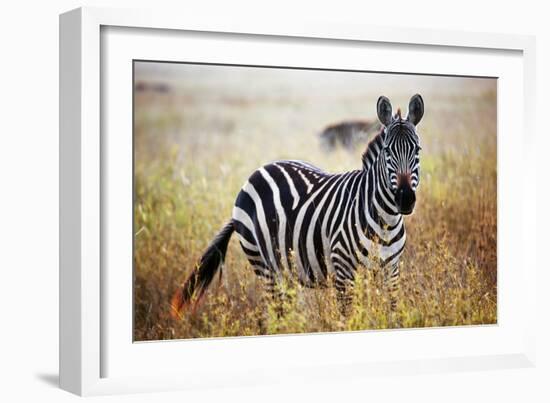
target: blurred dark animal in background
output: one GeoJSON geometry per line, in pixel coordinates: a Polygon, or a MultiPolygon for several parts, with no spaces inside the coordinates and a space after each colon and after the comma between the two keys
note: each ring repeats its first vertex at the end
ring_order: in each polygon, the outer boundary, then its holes
{"type": "Polygon", "coordinates": [[[375,121],[365,120],[359,120],[355,121],[346,121],[328,126],[320,133],[321,147],[327,151],[331,151],[340,145],[350,151],[354,150],[357,144],[365,145],[367,142],[370,135],[379,131],[381,127],[380,123],[376,119],[375,121]]]}
{"type": "Polygon", "coordinates": [[[146,93],[144,92],[163,94],[169,93],[172,90],[168,84],[161,82],[154,82],[138,81],[135,85],[135,92],[141,92],[146,93]]]}

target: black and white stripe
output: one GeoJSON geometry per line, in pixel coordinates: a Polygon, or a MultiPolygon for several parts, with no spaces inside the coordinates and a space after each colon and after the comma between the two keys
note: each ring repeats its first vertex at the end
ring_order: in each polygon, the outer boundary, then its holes
{"type": "MultiPolygon", "coordinates": [[[[244,184],[236,199],[231,220],[218,236],[220,246],[220,258],[212,264],[221,265],[229,235],[226,229],[230,225],[237,233],[241,246],[256,274],[264,278],[269,286],[275,286],[285,271],[293,270],[301,284],[310,287],[326,286],[329,278],[333,278],[337,289],[343,293],[353,283],[358,266],[371,267],[375,264],[385,268],[385,277],[393,296],[397,290],[399,275],[399,260],[405,246],[406,236],[403,215],[411,212],[415,201],[414,193],[419,183],[419,141],[415,126],[423,115],[423,100],[417,95],[410,100],[408,118],[402,119],[400,113],[392,115],[390,102],[382,96],[377,105],[379,119],[384,126],[378,135],[373,138],[363,155],[361,169],[340,174],[329,174],[307,163],[298,161],[277,161],[257,169],[244,184]]],[[[193,285],[193,274],[183,289],[204,292],[204,283],[193,285]]],[[[182,302],[174,305],[176,309],[187,301],[182,302]]],[[[392,297],[392,307],[397,301],[392,297]]],[[[201,266],[195,272],[201,273],[201,266]]]]}

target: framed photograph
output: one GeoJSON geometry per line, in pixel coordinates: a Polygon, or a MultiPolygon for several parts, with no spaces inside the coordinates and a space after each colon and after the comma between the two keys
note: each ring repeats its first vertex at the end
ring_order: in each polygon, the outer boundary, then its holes
{"type": "Polygon", "coordinates": [[[536,187],[514,167],[529,160],[532,150],[534,74],[534,38],[525,36],[332,25],[250,21],[246,25],[152,12],[78,9],[60,16],[60,381],[62,388],[83,395],[258,384],[313,379],[338,380],[352,376],[525,367],[534,364],[535,261],[530,249],[529,207],[536,187]]]}

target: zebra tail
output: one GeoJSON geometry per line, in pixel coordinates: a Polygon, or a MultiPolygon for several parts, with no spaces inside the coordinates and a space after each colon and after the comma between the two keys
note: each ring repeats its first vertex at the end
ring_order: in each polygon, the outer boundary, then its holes
{"type": "Polygon", "coordinates": [[[212,241],[202,256],[197,266],[184,283],[175,293],[171,300],[171,316],[174,318],[182,318],[183,312],[190,306],[196,306],[215,276],[218,271],[223,264],[229,241],[234,230],[235,230],[232,219],[224,226],[212,241]]]}

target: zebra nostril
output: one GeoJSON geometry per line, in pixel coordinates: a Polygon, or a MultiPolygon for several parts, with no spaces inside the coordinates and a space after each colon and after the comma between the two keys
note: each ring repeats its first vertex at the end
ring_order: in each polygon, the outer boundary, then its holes
{"type": "Polygon", "coordinates": [[[406,198],[408,203],[413,204],[415,203],[416,199],[415,192],[411,189],[413,188],[408,188],[406,192],[406,198]]]}
{"type": "Polygon", "coordinates": [[[398,205],[400,205],[402,200],[404,191],[403,188],[398,188],[396,194],[396,200],[398,205]]]}

